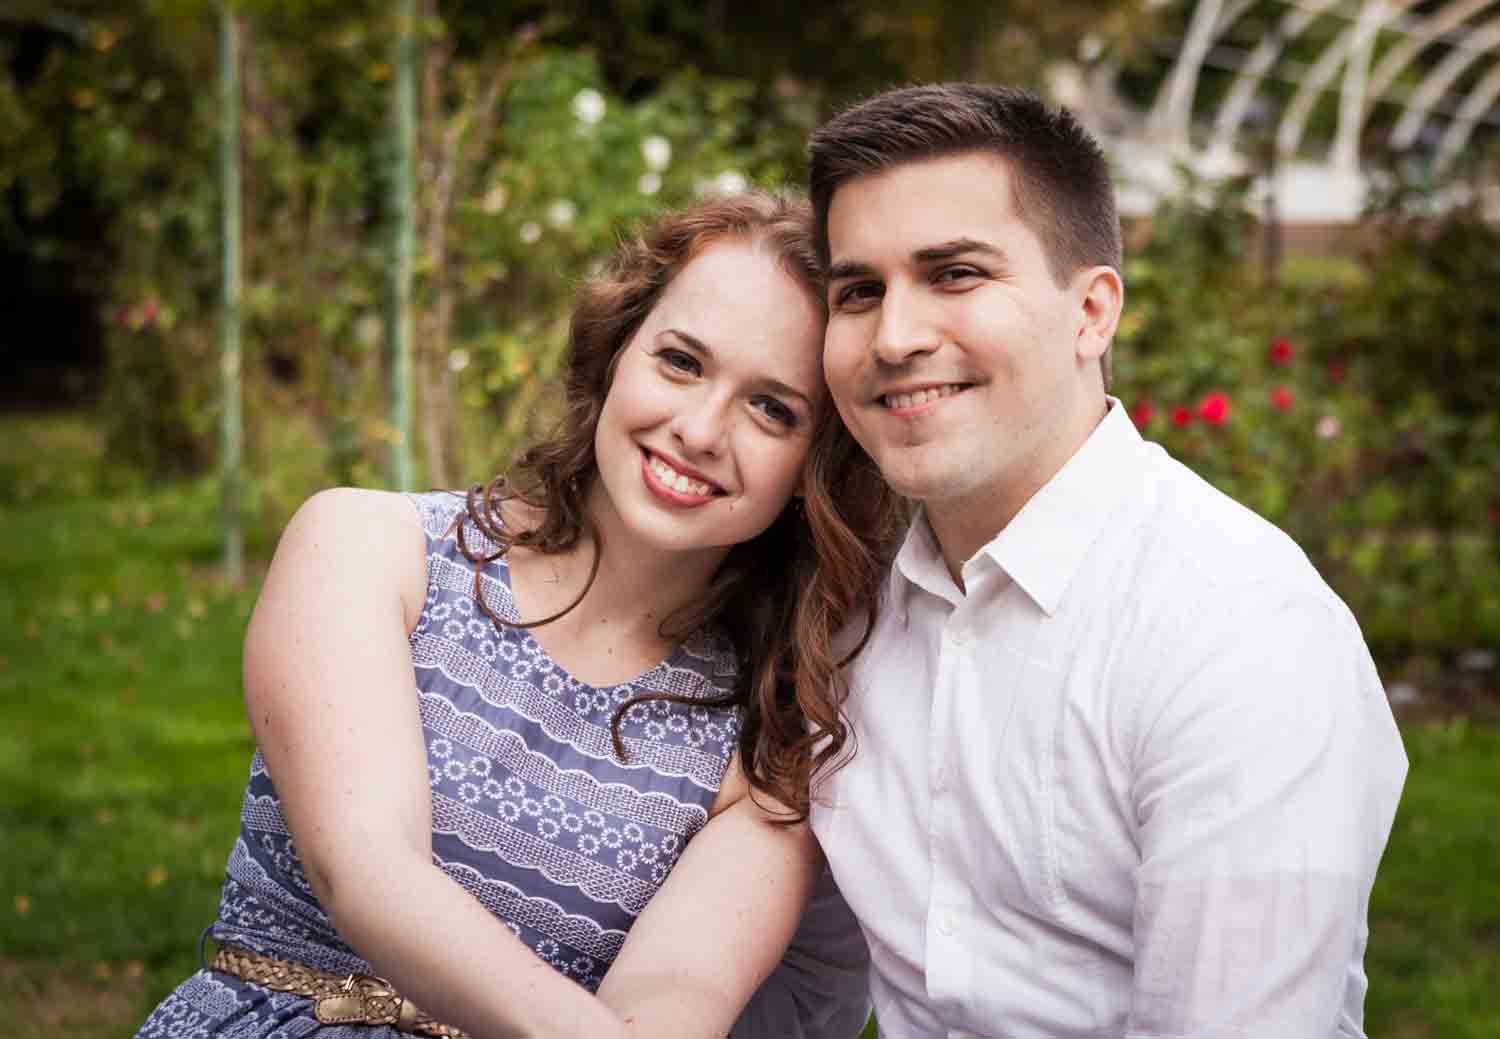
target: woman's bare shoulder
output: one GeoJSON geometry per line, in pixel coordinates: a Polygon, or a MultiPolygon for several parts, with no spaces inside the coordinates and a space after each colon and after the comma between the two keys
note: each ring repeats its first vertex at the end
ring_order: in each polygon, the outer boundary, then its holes
{"type": "Polygon", "coordinates": [[[286,526],[276,552],[273,573],[284,564],[294,567],[306,579],[325,581],[331,579],[352,593],[362,594],[379,587],[400,594],[408,612],[425,598],[425,546],[420,513],[410,497],[392,492],[342,487],[318,491],[301,505],[286,526]]]}

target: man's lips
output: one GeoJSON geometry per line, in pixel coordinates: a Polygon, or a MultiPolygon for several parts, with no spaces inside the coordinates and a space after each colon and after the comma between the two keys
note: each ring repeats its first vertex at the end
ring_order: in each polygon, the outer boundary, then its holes
{"type": "Polygon", "coordinates": [[[954,383],[940,383],[893,388],[875,397],[874,402],[885,409],[895,412],[910,412],[950,397],[969,388],[973,384],[956,382],[954,383]]]}

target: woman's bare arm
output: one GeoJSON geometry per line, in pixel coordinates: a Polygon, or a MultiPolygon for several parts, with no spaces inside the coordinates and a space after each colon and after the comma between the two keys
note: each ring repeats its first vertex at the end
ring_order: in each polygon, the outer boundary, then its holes
{"type": "Polygon", "coordinates": [[[245,652],[245,690],[251,721],[312,888],[344,938],[402,993],[446,1021],[481,1039],[618,1035],[621,1022],[598,1000],[535,956],[505,926],[433,864],[427,763],[407,640],[425,597],[425,553],[420,525],[411,504],[395,495],[346,490],[320,493],[302,506],[283,536],[249,627],[245,652]]]}
{"type": "Polygon", "coordinates": [[[726,777],[717,812],[687,847],[665,883],[638,918],[599,990],[599,998],[621,1016],[631,1036],[706,1039],[726,1036],[745,1004],[780,960],[822,868],[822,856],[807,824],[779,825],[747,792],[736,758],[726,777]]]}

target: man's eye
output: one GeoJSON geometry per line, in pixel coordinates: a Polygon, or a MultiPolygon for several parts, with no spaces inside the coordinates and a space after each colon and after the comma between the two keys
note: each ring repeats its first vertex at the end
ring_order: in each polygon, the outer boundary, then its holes
{"type": "Polygon", "coordinates": [[[657,352],[657,357],[673,370],[681,373],[696,375],[701,373],[701,365],[697,358],[686,352],[675,348],[666,347],[657,352]]]}
{"type": "Polygon", "coordinates": [[[934,275],[934,280],[940,283],[955,283],[982,276],[982,272],[973,267],[960,265],[943,268],[934,275]]]}
{"type": "Polygon", "coordinates": [[[858,307],[879,299],[882,294],[882,288],[878,283],[860,282],[845,286],[837,291],[834,298],[835,306],[840,307],[858,307]]]}
{"type": "Polygon", "coordinates": [[[762,396],[754,399],[752,403],[757,408],[767,417],[773,421],[788,428],[796,427],[798,421],[796,413],[791,408],[781,401],[773,397],[762,396]]]}

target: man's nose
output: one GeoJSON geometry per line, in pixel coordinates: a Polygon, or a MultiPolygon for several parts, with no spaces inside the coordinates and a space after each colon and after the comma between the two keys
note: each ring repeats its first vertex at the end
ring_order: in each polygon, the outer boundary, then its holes
{"type": "Polygon", "coordinates": [[[878,325],[875,330],[872,350],[877,360],[884,365],[899,367],[917,356],[936,351],[939,339],[936,329],[919,296],[909,289],[890,285],[882,298],[878,325]]]}

